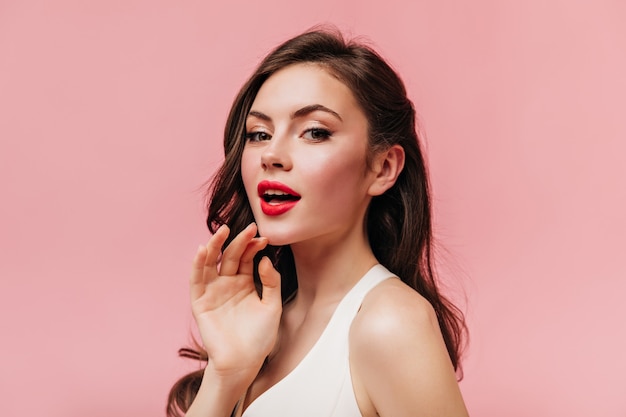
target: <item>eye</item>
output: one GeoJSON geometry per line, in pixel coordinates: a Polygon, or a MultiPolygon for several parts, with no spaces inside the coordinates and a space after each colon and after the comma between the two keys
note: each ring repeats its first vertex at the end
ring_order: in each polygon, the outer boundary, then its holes
{"type": "Polygon", "coordinates": [[[321,128],[312,128],[304,131],[302,136],[306,139],[316,141],[321,141],[329,138],[332,134],[329,130],[321,128]]]}
{"type": "Polygon", "coordinates": [[[266,132],[262,131],[255,131],[253,132],[246,132],[245,137],[246,141],[251,142],[255,142],[266,141],[271,139],[271,135],[266,132]]]}

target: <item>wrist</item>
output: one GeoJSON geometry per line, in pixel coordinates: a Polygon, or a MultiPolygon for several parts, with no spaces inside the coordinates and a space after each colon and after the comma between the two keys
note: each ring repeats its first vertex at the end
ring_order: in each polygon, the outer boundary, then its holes
{"type": "Polygon", "coordinates": [[[237,403],[243,396],[247,389],[254,379],[255,375],[251,376],[244,374],[226,374],[218,372],[208,364],[205,368],[201,384],[195,398],[186,413],[184,417],[217,416],[229,417],[234,409],[237,403]]]}
{"type": "Polygon", "coordinates": [[[233,395],[238,399],[242,396],[255,379],[261,367],[261,365],[252,368],[230,369],[226,370],[222,369],[216,369],[210,360],[204,370],[203,381],[211,381],[211,385],[215,386],[215,389],[221,392],[226,396],[233,395]]]}

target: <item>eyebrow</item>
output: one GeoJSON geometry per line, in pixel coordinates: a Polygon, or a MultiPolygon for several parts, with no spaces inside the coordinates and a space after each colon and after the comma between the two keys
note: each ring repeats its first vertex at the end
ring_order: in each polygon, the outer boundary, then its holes
{"type": "MultiPolygon", "coordinates": [[[[338,113],[327,107],[320,104],[311,104],[303,107],[297,110],[289,116],[293,119],[305,116],[316,111],[320,111],[328,113],[336,118],[341,121],[343,120],[338,113]]],[[[251,110],[247,116],[253,116],[265,121],[271,121],[271,118],[267,115],[259,111],[251,110]]]]}
{"type": "Polygon", "coordinates": [[[304,107],[294,112],[291,116],[292,119],[299,117],[305,116],[311,113],[316,111],[320,111],[328,113],[332,115],[341,121],[343,121],[339,114],[336,112],[320,104],[313,104],[304,107]]]}

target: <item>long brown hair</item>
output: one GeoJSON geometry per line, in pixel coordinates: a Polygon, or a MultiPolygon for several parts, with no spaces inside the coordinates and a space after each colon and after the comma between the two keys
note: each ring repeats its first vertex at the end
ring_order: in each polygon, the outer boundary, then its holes
{"type": "MultiPolygon", "coordinates": [[[[243,86],[234,101],[225,127],[224,138],[225,161],[214,177],[209,188],[207,226],[213,234],[222,223],[231,227],[231,240],[254,219],[245,191],[240,171],[247,115],[262,84],[278,70],[297,63],[314,63],[321,66],[351,89],[368,120],[369,156],[396,144],[403,146],[405,153],[405,165],[394,186],[371,201],[366,218],[369,242],[378,261],[428,300],[435,310],[450,358],[457,373],[461,377],[460,360],[466,334],[464,316],[458,308],[440,293],[433,266],[431,204],[427,171],[417,134],[415,110],[402,81],[392,68],[371,48],[355,41],[346,41],[338,31],[326,28],[306,32],[281,44],[264,59],[250,78],[243,86]]],[[[177,417],[190,406],[202,379],[202,371],[197,371],[180,379],[171,389],[167,410],[168,416],[177,417]]],[[[283,300],[288,299],[297,289],[296,271],[290,246],[267,248],[262,255],[269,255],[281,275],[283,300]]],[[[206,353],[197,345],[194,349],[184,348],[179,351],[179,355],[203,361],[208,361],[206,353]]]]}

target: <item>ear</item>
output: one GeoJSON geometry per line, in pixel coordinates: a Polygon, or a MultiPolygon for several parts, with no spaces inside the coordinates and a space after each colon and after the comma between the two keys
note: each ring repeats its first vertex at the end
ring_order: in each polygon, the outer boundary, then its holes
{"type": "Polygon", "coordinates": [[[404,148],[397,144],[392,146],[388,149],[376,155],[374,158],[372,169],[375,175],[375,177],[368,189],[368,194],[372,196],[377,196],[382,194],[394,185],[404,166],[405,158],[404,148]]]}

